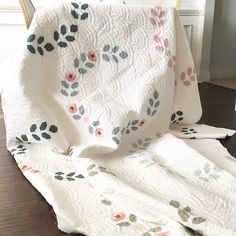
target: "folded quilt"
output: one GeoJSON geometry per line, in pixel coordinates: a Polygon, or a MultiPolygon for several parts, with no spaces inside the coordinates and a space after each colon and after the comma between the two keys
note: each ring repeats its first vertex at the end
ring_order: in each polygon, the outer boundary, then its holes
{"type": "Polygon", "coordinates": [[[204,125],[195,125],[202,113],[195,70],[187,39],[175,9],[156,6],[129,6],[70,2],[37,11],[29,30],[25,46],[21,54],[12,67],[5,71],[5,78],[1,81],[3,106],[7,135],[7,146],[24,175],[52,206],[56,215],[59,229],[68,233],[81,233],[91,236],[109,235],[176,236],[194,235],[193,231],[206,235],[236,235],[236,182],[235,161],[215,138],[223,138],[235,134],[232,130],[211,127],[204,125]]]}

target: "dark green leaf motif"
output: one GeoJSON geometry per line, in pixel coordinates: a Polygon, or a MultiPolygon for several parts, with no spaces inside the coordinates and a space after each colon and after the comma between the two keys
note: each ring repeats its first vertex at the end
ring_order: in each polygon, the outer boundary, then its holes
{"type": "Polygon", "coordinates": [[[41,140],[39,136],[35,134],[32,134],[32,136],[35,140],[40,141],[41,140]]]}
{"type": "Polygon", "coordinates": [[[21,139],[26,142],[28,141],[28,137],[25,135],[21,135],[21,139]]]}
{"type": "Polygon", "coordinates": [[[35,36],[36,35],[32,34],[28,36],[30,37],[27,38],[27,42],[33,42],[35,40],[35,36]]]}
{"type": "Polygon", "coordinates": [[[54,47],[51,43],[47,43],[44,47],[46,50],[50,52],[51,51],[55,48],[54,47]]]}
{"type": "Polygon", "coordinates": [[[42,132],[42,137],[46,139],[50,139],[52,137],[50,135],[44,132],[43,134],[42,132]]]}
{"type": "Polygon", "coordinates": [[[37,41],[38,44],[40,44],[44,41],[44,37],[42,36],[40,36],[37,41]]]}
{"type": "Polygon", "coordinates": [[[37,53],[36,52],[35,48],[31,45],[27,45],[27,49],[33,54],[37,53]]]}
{"type": "Polygon", "coordinates": [[[71,10],[71,15],[76,19],[78,19],[79,16],[75,10],[71,10]]]}
{"type": "Polygon", "coordinates": [[[88,13],[86,12],[87,13],[83,13],[81,16],[81,20],[84,20],[88,18],[88,13]]]}
{"type": "Polygon", "coordinates": [[[47,127],[47,122],[42,122],[39,128],[40,128],[41,131],[45,130],[47,127]]]}
{"type": "Polygon", "coordinates": [[[82,10],[86,10],[88,8],[88,4],[82,4],[81,7],[82,10]]]}
{"type": "Polygon", "coordinates": [[[36,124],[32,124],[30,128],[30,132],[35,132],[37,128],[37,125],[36,124]]]}
{"type": "Polygon", "coordinates": [[[37,47],[37,50],[40,55],[44,55],[43,49],[41,47],[37,47]]]}
{"type": "Polygon", "coordinates": [[[59,37],[59,35],[58,31],[55,31],[53,35],[55,41],[58,41],[59,37]]]}
{"type": "Polygon", "coordinates": [[[68,46],[69,45],[65,42],[59,42],[58,45],[59,47],[64,48],[68,46]]]}
{"type": "Polygon", "coordinates": [[[69,35],[65,37],[67,41],[71,42],[75,40],[75,39],[73,36],[69,36],[69,35]]]}
{"type": "Polygon", "coordinates": [[[67,31],[67,27],[64,25],[62,25],[61,28],[61,34],[64,35],[65,35],[67,31]]]}
{"type": "Polygon", "coordinates": [[[102,56],[105,61],[109,62],[110,60],[109,56],[107,54],[103,54],[102,56]]]}
{"type": "Polygon", "coordinates": [[[76,33],[78,30],[78,26],[77,25],[73,25],[73,23],[70,27],[70,32],[76,33]]]}
{"type": "Polygon", "coordinates": [[[49,129],[50,132],[55,133],[59,130],[58,129],[55,125],[51,125],[49,129]]]}

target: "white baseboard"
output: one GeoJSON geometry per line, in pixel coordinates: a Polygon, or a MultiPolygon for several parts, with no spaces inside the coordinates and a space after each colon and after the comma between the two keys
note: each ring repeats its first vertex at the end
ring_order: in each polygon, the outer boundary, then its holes
{"type": "Polygon", "coordinates": [[[236,80],[236,70],[220,70],[218,71],[211,71],[211,78],[212,80],[216,79],[231,78],[235,78],[236,80]]]}
{"type": "Polygon", "coordinates": [[[199,77],[198,75],[199,79],[198,78],[199,82],[210,81],[211,75],[209,71],[203,71],[205,72],[200,72],[199,77]]]}

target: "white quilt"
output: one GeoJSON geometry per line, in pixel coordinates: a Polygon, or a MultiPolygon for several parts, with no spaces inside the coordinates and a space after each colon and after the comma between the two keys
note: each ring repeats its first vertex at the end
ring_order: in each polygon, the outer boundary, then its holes
{"type": "Polygon", "coordinates": [[[59,229],[68,233],[76,232],[91,236],[175,236],[194,235],[193,230],[208,236],[236,236],[236,162],[215,138],[223,138],[229,135],[233,135],[235,131],[195,124],[201,116],[201,108],[194,65],[184,30],[174,9],[155,6],[124,6],[101,4],[91,4],[71,2],[37,11],[29,30],[24,50],[11,68],[1,70],[2,97],[7,133],[7,146],[25,176],[52,206],[57,217],[59,229]]]}

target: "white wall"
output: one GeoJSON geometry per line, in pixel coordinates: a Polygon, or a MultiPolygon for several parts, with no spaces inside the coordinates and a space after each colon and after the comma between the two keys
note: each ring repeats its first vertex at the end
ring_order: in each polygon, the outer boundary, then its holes
{"type": "Polygon", "coordinates": [[[219,78],[236,77],[236,0],[216,0],[215,11],[213,31],[212,42],[211,59],[210,68],[211,74],[211,78],[219,78]]]}

